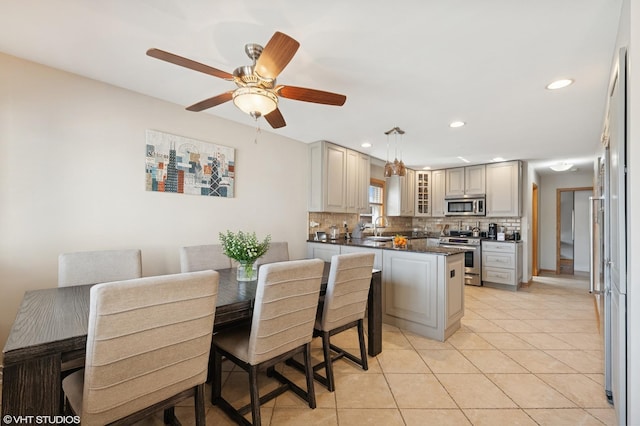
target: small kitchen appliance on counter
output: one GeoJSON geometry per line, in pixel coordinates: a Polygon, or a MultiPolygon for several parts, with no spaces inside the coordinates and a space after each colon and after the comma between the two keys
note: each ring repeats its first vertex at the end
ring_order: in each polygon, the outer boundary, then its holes
{"type": "Polygon", "coordinates": [[[489,223],[489,227],[488,231],[487,238],[492,239],[497,239],[497,236],[498,228],[496,223],[489,223]]]}
{"type": "Polygon", "coordinates": [[[330,228],[329,237],[331,240],[336,240],[338,239],[340,234],[339,229],[336,225],[332,225],[330,228]]]}

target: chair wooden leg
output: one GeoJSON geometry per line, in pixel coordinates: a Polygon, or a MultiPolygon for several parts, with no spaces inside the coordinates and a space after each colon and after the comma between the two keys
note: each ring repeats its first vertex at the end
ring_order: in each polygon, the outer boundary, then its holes
{"type": "Polygon", "coordinates": [[[310,408],[315,409],[316,407],[316,402],[314,382],[314,374],[311,357],[311,344],[307,343],[304,348],[305,366],[305,371],[307,386],[307,394],[309,406],[310,408]]]}
{"type": "Polygon", "coordinates": [[[195,414],[196,426],[206,426],[205,407],[205,389],[204,384],[196,385],[195,396],[194,394],[195,414]]]}
{"type": "Polygon", "coordinates": [[[332,365],[333,363],[330,344],[330,336],[329,332],[323,331],[322,334],[322,341],[324,358],[325,370],[326,381],[327,389],[332,393],[335,389],[334,378],[333,373],[333,369],[332,365]]]}
{"type": "Polygon", "coordinates": [[[175,409],[172,405],[171,407],[167,408],[163,411],[163,421],[165,425],[169,425],[174,426],[180,425],[180,423],[175,415],[175,409]]]}
{"type": "Polygon", "coordinates": [[[365,338],[364,334],[363,319],[359,319],[357,327],[358,331],[361,359],[362,362],[361,365],[364,371],[368,370],[368,362],[366,349],[365,344],[365,338]]]}
{"type": "Polygon", "coordinates": [[[212,392],[211,399],[211,403],[215,406],[221,397],[221,393],[222,365],[222,356],[219,351],[213,350],[210,355],[210,360],[211,360],[209,373],[211,376],[212,392]]]}
{"type": "Polygon", "coordinates": [[[260,406],[260,399],[258,391],[258,382],[257,380],[258,370],[257,366],[252,365],[249,369],[249,379],[250,391],[252,414],[252,423],[257,426],[261,425],[260,406]]]}

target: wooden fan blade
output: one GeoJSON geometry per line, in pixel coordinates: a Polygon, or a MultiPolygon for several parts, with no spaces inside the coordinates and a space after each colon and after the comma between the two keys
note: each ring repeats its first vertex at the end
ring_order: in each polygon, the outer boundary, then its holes
{"type": "Polygon", "coordinates": [[[233,75],[224,71],[212,67],[171,53],[158,49],[152,48],[145,53],[149,56],[181,66],[201,72],[210,75],[224,79],[233,80],[233,75]]]}
{"type": "Polygon", "coordinates": [[[233,91],[229,91],[210,98],[204,100],[188,107],[186,109],[190,111],[198,112],[219,105],[232,99],[233,91]]]}
{"type": "Polygon", "coordinates": [[[286,123],[281,113],[277,107],[275,110],[268,114],[264,116],[266,120],[271,126],[273,129],[280,128],[286,126],[286,123]]]}
{"type": "Polygon", "coordinates": [[[312,89],[292,86],[279,86],[276,90],[279,95],[285,98],[302,101],[329,105],[342,106],[346,100],[346,96],[334,93],[312,89]]]}
{"type": "Polygon", "coordinates": [[[255,71],[260,77],[268,79],[275,79],[291,60],[299,47],[299,43],[295,40],[284,33],[276,32],[265,46],[256,63],[255,67],[255,71]]]}

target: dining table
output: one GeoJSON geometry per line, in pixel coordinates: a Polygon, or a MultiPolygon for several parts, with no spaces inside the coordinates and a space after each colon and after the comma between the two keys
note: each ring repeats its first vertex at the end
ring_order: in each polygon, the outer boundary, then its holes
{"type": "MultiPolygon", "coordinates": [[[[25,292],[24,296],[3,351],[2,414],[0,422],[3,426],[22,416],[40,416],[45,422],[61,415],[61,362],[85,357],[89,313],[91,284],[76,286],[50,288],[25,292]]],[[[219,274],[219,286],[213,332],[251,320],[258,278],[253,281],[238,281],[235,268],[216,270],[219,274]]],[[[373,270],[367,308],[368,355],[375,356],[382,352],[382,294],[381,271],[373,270]]],[[[321,294],[326,288],[331,263],[325,262],[322,281],[321,294]]]]}

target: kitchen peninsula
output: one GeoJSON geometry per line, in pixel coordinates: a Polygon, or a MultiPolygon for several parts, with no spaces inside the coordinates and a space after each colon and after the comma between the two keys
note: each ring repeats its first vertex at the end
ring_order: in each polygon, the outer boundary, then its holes
{"type": "Polygon", "coordinates": [[[307,258],[319,258],[329,262],[332,255],[366,251],[375,253],[374,268],[382,270],[383,303],[383,322],[442,342],[460,328],[460,321],[464,314],[464,249],[430,246],[425,238],[409,240],[405,249],[393,248],[392,241],[380,241],[370,238],[364,239],[315,241],[310,239],[307,243],[308,250],[307,258]]]}

